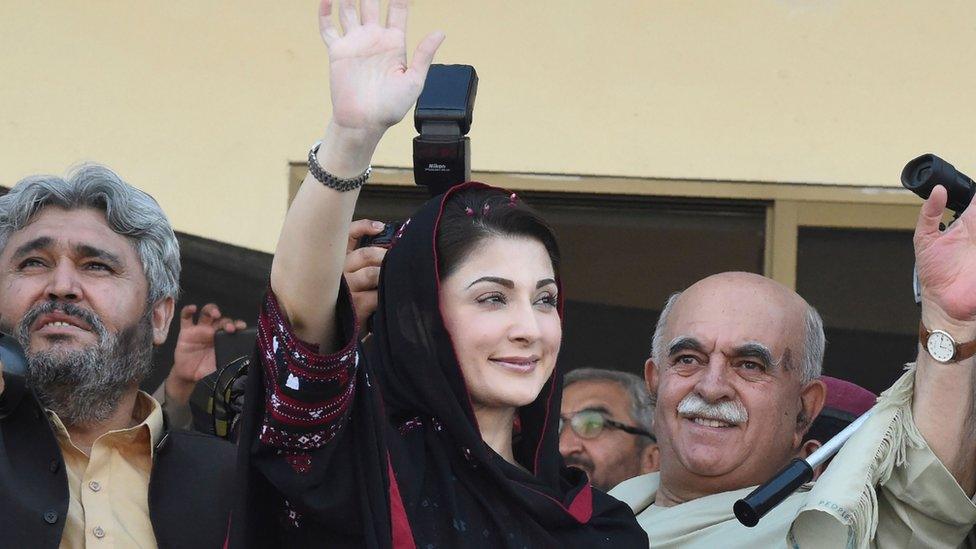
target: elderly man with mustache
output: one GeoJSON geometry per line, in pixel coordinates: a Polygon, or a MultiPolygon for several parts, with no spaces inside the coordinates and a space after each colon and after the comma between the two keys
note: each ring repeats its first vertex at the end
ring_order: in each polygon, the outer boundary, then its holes
{"type": "Polygon", "coordinates": [[[745,273],[724,273],[704,279],[669,300],[659,320],[644,373],[650,392],[658,397],[654,423],[660,446],[660,471],[625,481],[610,493],[632,506],[653,547],[953,547],[960,545],[976,522],[976,507],[971,499],[976,488],[976,358],[976,345],[965,345],[976,340],[976,207],[971,207],[948,232],[938,230],[947,193],[939,186],[922,208],[915,234],[916,260],[923,293],[918,361],[880,398],[872,415],[816,482],[804,486],[750,529],[735,521],[732,504],[771,477],[796,454],[812,421],[825,403],[825,385],[819,380],[824,343],[821,319],[797,293],[761,276],[745,273]]]}

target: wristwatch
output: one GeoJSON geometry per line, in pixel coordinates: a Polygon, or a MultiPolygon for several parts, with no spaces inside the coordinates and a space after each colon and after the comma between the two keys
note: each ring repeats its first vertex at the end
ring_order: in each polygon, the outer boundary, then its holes
{"type": "Polygon", "coordinates": [[[972,357],[976,352],[976,340],[960,344],[955,342],[951,335],[942,330],[930,330],[920,321],[920,328],[919,335],[920,341],[923,347],[933,359],[941,363],[957,362],[972,357]]]}

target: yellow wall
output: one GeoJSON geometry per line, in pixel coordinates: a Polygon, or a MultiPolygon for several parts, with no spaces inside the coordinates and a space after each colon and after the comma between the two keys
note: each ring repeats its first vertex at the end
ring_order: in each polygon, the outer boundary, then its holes
{"type": "MultiPolygon", "coordinates": [[[[437,61],[475,64],[481,79],[472,134],[476,170],[694,179],[897,186],[900,167],[913,156],[932,150],[976,176],[976,5],[969,1],[771,0],[693,2],[653,0],[415,0],[409,43],[436,27],[449,34],[437,61]]],[[[35,172],[59,172],[82,159],[104,162],[158,198],[179,230],[265,251],[272,250],[288,196],[288,161],[300,161],[325,124],[328,103],[326,53],[317,36],[315,0],[261,1],[4,1],[0,3],[0,185],[35,172]]],[[[403,124],[391,131],[374,161],[380,166],[409,166],[413,125],[403,124]]]]}

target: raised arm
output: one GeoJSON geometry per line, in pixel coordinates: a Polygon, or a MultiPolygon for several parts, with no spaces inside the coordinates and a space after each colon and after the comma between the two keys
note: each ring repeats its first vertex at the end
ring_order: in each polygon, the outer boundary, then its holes
{"type": "MultiPolygon", "coordinates": [[[[946,202],[946,190],[941,186],[935,188],[922,208],[914,237],[917,268],[922,288],[922,322],[927,329],[946,331],[958,344],[976,340],[976,205],[971,204],[961,217],[946,232],[939,231],[939,225],[946,202]]],[[[936,361],[920,346],[913,404],[913,413],[916,424],[931,449],[970,497],[976,492],[976,357],[944,364],[936,361]]]]}
{"type": "MultiPolygon", "coordinates": [[[[380,139],[387,129],[401,120],[418,98],[434,55],[444,37],[442,33],[431,33],[419,44],[409,65],[406,56],[405,31],[409,0],[390,0],[386,23],[380,22],[380,0],[361,0],[358,14],[355,0],[339,0],[338,17],[344,32],[340,32],[332,21],[333,0],[322,0],[319,15],[320,34],[329,52],[332,117],[328,123],[317,156],[319,165],[327,172],[340,179],[354,178],[365,171],[380,139]]],[[[271,275],[271,285],[298,338],[319,345],[323,353],[336,349],[335,308],[346,252],[349,227],[359,191],[338,192],[322,184],[309,174],[305,178],[286,217],[275,252],[271,275]]]]}

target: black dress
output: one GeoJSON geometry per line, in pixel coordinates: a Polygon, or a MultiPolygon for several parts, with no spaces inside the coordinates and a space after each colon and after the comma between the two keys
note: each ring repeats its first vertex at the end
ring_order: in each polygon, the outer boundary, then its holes
{"type": "MultiPolygon", "coordinates": [[[[260,316],[257,358],[262,368],[250,375],[239,457],[243,501],[233,520],[232,546],[338,547],[613,547],[647,547],[647,537],[626,505],[590,487],[584,472],[564,467],[557,447],[562,374],[558,366],[534,402],[517,410],[518,431],[512,448],[521,468],[507,462],[483,443],[450,339],[439,314],[436,236],[446,197],[428,201],[402,228],[384,263],[372,340],[365,356],[357,341],[356,321],[344,285],[336,307],[344,346],[336,353],[321,355],[314,346],[297,339],[270,291],[260,316]]],[[[479,184],[467,184],[448,191],[453,194],[479,184]]]]}

